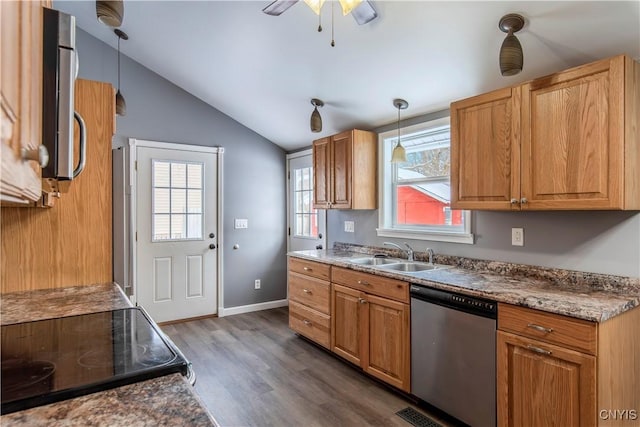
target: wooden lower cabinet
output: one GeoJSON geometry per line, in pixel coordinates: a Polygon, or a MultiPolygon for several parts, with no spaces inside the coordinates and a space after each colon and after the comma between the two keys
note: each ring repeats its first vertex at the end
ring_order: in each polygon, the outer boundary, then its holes
{"type": "Polygon", "coordinates": [[[404,391],[410,392],[410,354],[409,305],[404,303],[381,297],[333,283],[332,288],[332,323],[331,348],[334,353],[359,366],[366,372],[404,391]]]}
{"type": "Polygon", "coordinates": [[[497,353],[498,424],[502,426],[517,426],[578,427],[595,425],[596,401],[596,357],[543,342],[509,333],[497,331],[497,353]]]}
{"type": "Polygon", "coordinates": [[[612,427],[640,426],[640,306],[603,322],[590,322],[569,317],[506,304],[499,304],[497,340],[497,405],[498,427],[589,427],[593,426],[612,427]]]}

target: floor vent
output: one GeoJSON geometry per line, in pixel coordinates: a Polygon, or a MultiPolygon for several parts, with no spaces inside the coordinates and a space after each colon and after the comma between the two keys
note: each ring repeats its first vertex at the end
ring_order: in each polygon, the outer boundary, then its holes
{"type": "Polygon", "coordinates": [[[427,416],[417,411],[411,407],[406,408],[401,410],[395,413],[397,415],[414,426],[419,427],[443,427],[440,423],[436,422],[427,416]]]}

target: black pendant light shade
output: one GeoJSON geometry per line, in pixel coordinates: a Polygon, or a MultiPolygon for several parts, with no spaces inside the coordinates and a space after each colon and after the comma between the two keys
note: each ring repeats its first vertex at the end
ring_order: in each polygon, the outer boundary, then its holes
{"type": "Polygon", "coordinates": [[[516,14],[509,14],[502,17],[499,22],[499,29],[507,34],[500,49],[499,58],[500,69],[503,76],[510,76],[515,75],[522,71],[523,67],[523,52],[521,44],[514,34],[523,28],[525,22],[523,16],[516,14]]]}
{"type": "Polygon", "coordinates": [[[119,29],[115,29],[114,32],[118,37],[118,86],[116,96],[116,114],[120,116],[126,116],[126,103],[123,95],[120,90],[120,39],[128,40],[128,35],[119,29]]]}
{"type": "Polygon", "coordinates": [[[124,7],[123,0],[96,0],[96,14],[98,21],[108,26],[115,28],[121,26],[124,18],[124,7]]]}
{"type": "Polygon", "coordinates": [[[320,99],[312,98],[311,103],[314,107],[313,111],[310,118],[310,126],[311,132],[317,133],[322,131],[322,119],[318,110],[318,107],[322,107],[324,105],[323,101],[319,100],[320,99]]]}

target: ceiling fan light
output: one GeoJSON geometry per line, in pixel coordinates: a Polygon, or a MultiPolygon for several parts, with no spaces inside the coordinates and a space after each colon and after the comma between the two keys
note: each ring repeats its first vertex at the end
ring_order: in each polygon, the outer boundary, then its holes
{"type": "Polygon", "coordinates": [[[121,26],[124,18],[124,7],[123,0],[98,0],[96,3],[96,14],[98,21],[110,27],[116,28],[121,26]]]}
{"type": "Polygon", "coordinates": [[[325,1],[326,0],[304,0],[305,3],[318,15],[320,15],[320,11],[325,1]]]}
{"type": "Polygon", "coordinates": [[[515,35],[509,34],[504,40],[501,47],[499,57],[500,68],[502,76],[511,76],[520,73],[523,68],[523,52],[521,44],[515,35]]]}
{"type": "Polygon", "coordinates": [[[343,15],[346,15],[352,12],[363,0],[339,0],[339,2],[341,6],[343,11],[343,15]]]}

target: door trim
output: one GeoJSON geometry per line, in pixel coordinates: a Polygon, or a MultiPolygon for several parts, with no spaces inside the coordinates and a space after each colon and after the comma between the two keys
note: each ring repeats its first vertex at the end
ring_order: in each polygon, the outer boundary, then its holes
{"type": "Polygon", "coordinates": [[[216,225],[218,249],[216,253],[217,271],[217,313],[220,318],[224,315],[223,252],[223,197],[223,161],[224,147],[214,147],[156,141],[129,138],[128,143],[129,159],[127,171],[130,185],[130,190],[128,196],[131,208],[128,220],[130,261],[129,278],[132,288],[131,302],[137,305],[137,285],[136,281],[137,271],[137,261],[136,257],[137,245],[136,235],[137,189],[136,169],[137,161],[137,147],[175,150],[180,151],[211,153],[217,154],[217,202],[216,207],[217,221],[216,225]]]}

